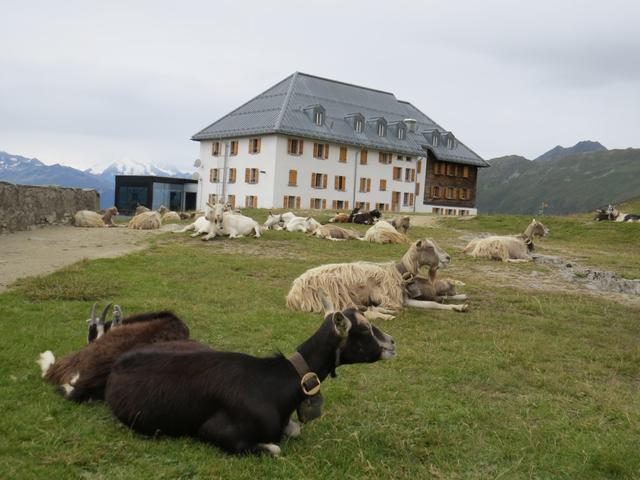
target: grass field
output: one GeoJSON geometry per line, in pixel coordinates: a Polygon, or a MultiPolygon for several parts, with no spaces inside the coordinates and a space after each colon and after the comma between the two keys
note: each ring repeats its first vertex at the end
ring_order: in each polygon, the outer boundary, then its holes
{"type": "MultiPolygon", "coordinates": [[[[233,457],[191,439],[143,438],[122,427],[102,404],[73,405],[59,396],[41,380],[35,359],[39,352],[51,348],[59,357],[86,343],[85,319],[93,302],[117,301],[127,313],[170,308],[189,324],[193,337],[220,349],[239,350],[263,356],[280,350],[286,355],[318,328],[320,315],[289,312],[283,302],[292,280],[309,267],[333,261],[369,260],[382,261],[400,258],[406,247],[322,241],[299,234],[268,232],[262,239],[217,240],[207,243],[170,233],[154,237],[149,250],[119,258],[82,262],[46,277],[23,280],[0,298],[0,318],[2,329],[0,356],[0,478],[88,478],[92,479],[167,478],[300,478],[571,479],[640,478],[640,309],[598,297],[552,289],[531,291],[521,285],[496,286],[478,267],[526,275],[535,267],[462,258],[460,235],[483,231],[516,233],[531,219],[514,216],[482,216],[472,220],[446,220],[436,228],[413,228],[410,237],[432,237],[454,257],[447,276],[464,280],[472,301],[469,313],[405,311],[394,320],[377,324],[397,339],[398,357],[390,362],[340,367],[337,378],[324,383],[324,416],[304,427],[301,438],[282,441],[283,457],[233,457]]],[[[543,253],[570,255],[588,265],[612,270],[630,278],[640,278],[639,226],[588,222],[587,217],[543,218],[553,235],[539,244],[543,253]]],[[[249,213],[260,221],[266,217],[264,210],[249,213]]]]}

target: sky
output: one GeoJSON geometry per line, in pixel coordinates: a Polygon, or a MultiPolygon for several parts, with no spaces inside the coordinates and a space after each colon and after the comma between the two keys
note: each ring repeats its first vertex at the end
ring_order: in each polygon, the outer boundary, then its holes
{"type": "Polygon", "coordinates": [[[581,140],[597,140],[609,148],[640,147],[640,2],[631,0],[444,1],[331,1],[194,1],[0,1],[0,150],[83,169],[128,160],[189,169],[200,152],[190,136],[292,73],[298,71],[391,92],[416,106],[486,159],[513,153],[533,158],[557,145],[570,146],[581,140]]]}

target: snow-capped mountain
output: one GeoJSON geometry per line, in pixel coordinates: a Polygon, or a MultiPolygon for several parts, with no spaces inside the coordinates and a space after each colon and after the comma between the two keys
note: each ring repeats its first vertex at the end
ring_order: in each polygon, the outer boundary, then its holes
{"type": "Polygon", "coordinates": [[[190,174],[181,172],[174,168],[160,168],[153,165],[129,160],[114,163],[102,170],[94,168],[83,171],[59,164],[47,165],[34,158],[28,158],[0,151],[0,180],[18,184],[39,185],[57,185],[66,187],[87,188],[97,189],[101,196],[101,208],[105,208],[114,204],[115,180],[115,175],[146,175],[191,178],[190,174]]]}

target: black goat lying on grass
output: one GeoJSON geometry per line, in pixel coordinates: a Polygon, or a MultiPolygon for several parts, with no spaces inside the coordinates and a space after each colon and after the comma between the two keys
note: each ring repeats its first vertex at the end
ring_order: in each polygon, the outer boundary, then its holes
{"type": "MultiPolygon", "coordinates": [[[[115,324],[105,333],[97,333],[105,331],[105,320],[107,308],[106,307],[96,325],[89,323],[89,344],[80,350],[69,354],[57,361],[51,351],[43,352],[37,361],[41,368],[43,378],[57,386],[62,394],[69,399],[78,402],[103,398],[105,385],[113,364],[118,357],[133,348],[153,343],[189,339],[189,328],[171,312],[166,311],[138,314],[127,317],[115,324]]],[[[118,308],[114,316],[116,319],[120,312],[118,308]]],[[[95,304],[91,320],[95,318],[95,304]]]]}
{"type": "Polygon", "coordinates": [[[189,435],[214,444],[230,453],[256,452],[264,451],[277,456],[280,452],[279,442],[284,435],[297,436],[300,427],[289,418],[300,404],[318,392],[322,381],[341,364],[368,363],[395,357],[394,339],[368,322],[355,308],[336,313],[326,298],[324,302],[326,316],[318,331],[298,347],[296,354],[290,360],[280,355],[268,358],[259,358],[241,353],[215,352],[193,343],[180,351],[161,343],[138,348],[122,355],[113,366],[107,382],[105,398],[115,415],[126,425],[140,433],[152,435],[158,432],[174,436],[189,435]]]}

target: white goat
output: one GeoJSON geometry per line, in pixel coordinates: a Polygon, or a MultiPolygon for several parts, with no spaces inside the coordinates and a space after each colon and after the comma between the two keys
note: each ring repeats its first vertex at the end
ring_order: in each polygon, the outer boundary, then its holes
{"type": "Polygon", "coordinates": [[[285,229],[290,232],[295,232],[312,233],[322,225],[314,219],[310,217],[295,217],[286,224],[285,229]]]}
{"type": "Polygon", "coordinates": [[[190,231],[196,232],[190,235],[193,237],[197,237],[204,234],[209,232],[210,226],[210,222],[204,216],[198,218],[192,223],[184,227],[183,229],[172,232],[175,233],[184,233],[190,231]]]}
{"type": "Polygon", "coordinates": [[[470,241],[463,251],[464,253],[473,257],[500,260],[504,262],[527,262],[532,260],[532,256],[528,253],[534,249],[534,241],[535,237],[544,237],[550,232],[543,224],[535,219],[533,220],[522,234],[510,236],[492,236],[484,238],[480,238],[470,241]]]}
{"type": "Polygon", "coordinates": [[[205,217],[209,220],[209,233],[201,239],[204,241],[217,237],[227,235],[231,238],[237,238],[254,233],[257,239],[261,234],[261,227],[256,221],[249,217],[229,211],[229,206],[224,204],[218,203],[214,205],[208,203],[210,210],[205,217]]]}

